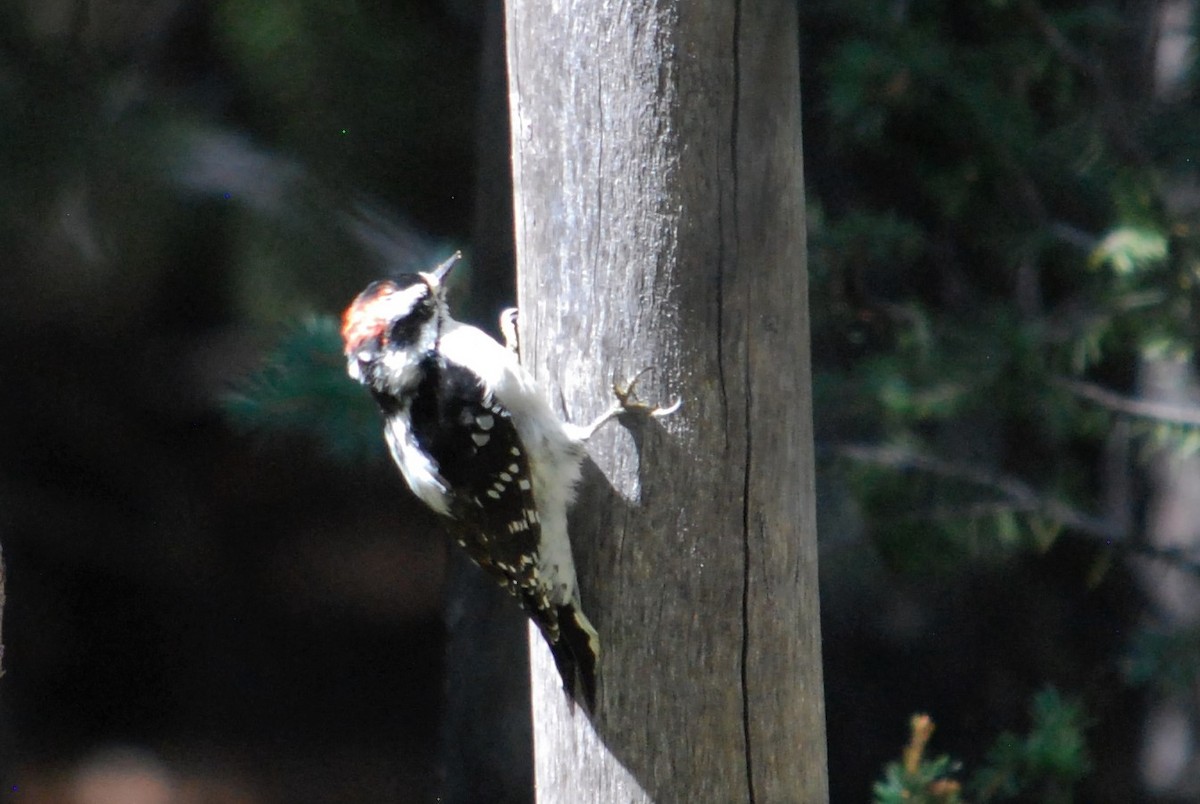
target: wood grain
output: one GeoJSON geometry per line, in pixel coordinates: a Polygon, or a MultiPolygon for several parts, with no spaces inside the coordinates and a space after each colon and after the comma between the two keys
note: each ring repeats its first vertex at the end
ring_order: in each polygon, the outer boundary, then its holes
{"type": "Polygon", "coordinates": [[[572,525],[585,608],[604,640],[599,708],[594,721],[567,706],[545,650],[533,638],[535,767],[539,802],[697,801],[820,802],[827,799],[818,606],[796,5],[782,0],[699,4],[667,0],[509,0],[507,23],[517,246],[524,357],[574,421],[586,421],[611,403],[610,381],[655,366],[638,387],[644,400],[682,396],[684,409],[673,417],[606,428],[591,443],[593,459],[572,525]]]}

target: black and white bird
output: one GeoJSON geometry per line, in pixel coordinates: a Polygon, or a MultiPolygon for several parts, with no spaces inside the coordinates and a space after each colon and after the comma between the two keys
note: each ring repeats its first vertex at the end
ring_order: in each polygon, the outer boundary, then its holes
{"type": "Polygon", "coordinates": [[[567,510],[575,495],[587,439],[603,424],[621,413],[636,409],[657,416],[672,412],[630,402],[632,387],[617,391],[618,403],[593,423],[582,427],[561,421],[532,377],[521,365],[515,343],[515,311],[507,310],[500,321],[509,343],[504,346],[480,330],[452,319],[446,303],[444,280],[461,255],[457,254],[431,271],[372,282],[345,312],[342,332],[350,376],[368,388],[384,414],[384,432],[392,456],[412,492],[431,509],[449,519],[454,538],[480,567],[516,597],[539,627],[551,649],[568,694],[574,697],[577,673],[588,708],[594,708],[599,637],[582,609],[567,527],[567,510]]]}

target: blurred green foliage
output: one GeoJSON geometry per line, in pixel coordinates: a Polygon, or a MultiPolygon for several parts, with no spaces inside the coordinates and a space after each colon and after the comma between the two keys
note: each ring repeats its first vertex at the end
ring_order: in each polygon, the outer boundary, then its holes
{"type": "Polygon", "coordinates": [[[1064,804],[1074,801],[1076,788],[1091,766],[1084,735],[1087,724],[1080,705],[1064,698],[1053,688],[1046,688],[1034,696],[1031,708],[1032,725],[1026,735],[1004,732],[996,740],[983,767],[971,774],[965,785],[951,777],[962,772],[962,767],[948,756],[927,758],[925,752],[935,727],[928,715],[915,715],[911,721],[911,737],[900,762],[887,763],[882,780],[874,786],[875,804],[961,804],[964,785],[970,792],[970,800],[979,803],[1019,800],[1064,804]]]}
{"type": "Polygon", "coordinates": [[[1079,703],[1065,699],[1054,688],[1047,688],[1036,695],[1031,706],[1032,725],[1028,734],[1024,736],[1006,732],[998,737],[987,758],[987,765],[976,774],[970,785],[978,802],[1010,800],[1016,798],[1039,801],[1048,804],[1067,804],[1075,800],[1076,787],[1092,767],[1083,733],[1088,724],[1079,703]]]}
{"type": "Polygon", "coordinates": [[[901,761],[888,763],[884,771],[884,779],[875,784],[873,790],[875,804],[961,804],[961,785],[950,777],[960,770],[959,764],[946,755],[930,759],[924,754],[934,730],[934,724],[928,715],[919,714],[912,717],[910,723],[911,734],[909,743],[904,750],[901,761]]]}
{"type": "Polygon", "coordinates": [[[1197,339],[1198,226],[1192,194],[1194,139],[1178,134],[1181,119],[1200,126],[1186,73],[1182,90],[1155,95],[1153,55],[1144,51],[1151,11],[1116,2],[891,2],[803,3],[809,103],[804,132],[809,153],[824,156],[809,166],[816,406],[827,473],[844,481],[867,510],[868,534],[893,566],[914,571],[1046,545],[1045,534],[1138,541],[1138,533],[1112,530],[1101,514],[1105,495],[1099,463],[1116,421],[1132,422],[1131,434],[1149,447],[1195,448],[1196,423],[1164,420],[1134,406],[1106,404],[1136,394],[1137,362],[1163,355],[1191,361],[1197,339]]]}
{"type": "MultiPolygon", "coordinates": [[[[1196,166],[1200,112],[1192,54],[1170,76],[1161,71],[1162,5],[1103,0],[1019,0],[961,3],[944,0],[819,0],[801,4],[814,386],[824,541],[864,546],[888,571],[879,583],[918,589],[954,589],[953,600],[970,599],[961,588],[980,577],[1003,577],[1006,595],[989,602],[1006,609],[1062,612],[1073,600],[1075,624],[1111,617],[1098,603],[1102,592],[1130,593],[1125,555],[1149,556],[1153,570],[1200,574],[1196,548],[1164,549],[1151,538],[1148,506],[1164,492],[1164,455],[1181,458],[1200,450],[1200,411],[1188,403],[1200,330],[1200,175],[1196,166]],[[1071,562],[1049,587],[1032,588],[1018,569],[1027,555],[1071,562]],[[1156,386],[1154,377],[1175,377],[1174,387],[1156,386]]],[[[974,666],[973,694],[1005,699],[1050,680],[1083,693],[1079,704],[1047,691],[1036,698],[1030,735],[1001,737],[961,792],[944,781],[954,765],[947,758],[889,765],[877,801],[1070,800],[1090,767],[1082,743],[1083,701],[1115,742],[1138,740],[1118,720],[1122,650],[1127,678],[1156,691],[1194,689],[1200,670],[1194,633],[1176,634],[1168,618],[1139,600],[1124,604],[1144,615],[1136,626],[1109,630],[1114,644],[1086,659],[1105,681],[1065,660],[1070,630],[1044,636],[1063,652],[1025,667],[974,666]]],[[[992,629],[996,614],[962,611],[958,617],[1022,652],[1040,639],[1016,616],[1003,633],[992,629]]],[[[962,727],[957,704],[943,701],[956,753],[978,768],[983,755],[978,728],[962,727]]],[[[932,683],[918,705],[935,709],[948,691],[932,683]]],[[[1120,795],[1091,778],[1084,798],[1120,795]]],[[[854,739],[854,729],[830,722],[831,741],[854,739]]],[[[846,573],[835,577],[825,562],[824,590],[836,589],[846,573]]],[[[846,566],[870,566],[860,551],[846,566]]]]}
{"type": "Polygon", "coordinates": [[[1125,668],[1126,674],[1131,683],[1141,686],[1151,686],[1168,695],[1188,695],[1194,690],[1200,665],[1200,628],[1194,627],[1169,632],[1147,629],[1140,631],[1133,641],[1125,668]]]}
{"type": "Polygon", "coordinates": [[[234,424],[245,430],[264,434],[296,434],[308,436],[325,446],[333,458],[353,462],[383,459],[384,452],[380,421],[376,406],[362,387],[347,378],[338,322],[330,316],[315,316],[306,319],[285,334],[265,358],[263,365],[224,397],[224,408],[234,424]]]}

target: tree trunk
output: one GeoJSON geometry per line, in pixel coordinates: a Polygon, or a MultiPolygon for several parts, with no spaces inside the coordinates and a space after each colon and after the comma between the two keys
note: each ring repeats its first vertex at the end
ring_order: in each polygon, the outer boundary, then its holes
{"type": "Polygon", "coordinates": [[[653,402],[680,395],[683,409],[674,416],[603,429],[589,445],[593,459],[571,524],[584,604],[603,641],[598,712],[591,722],[580,707],[569,709],[541,638],[532,639],[536,783],[540,801],[824,801],[827,795],[818,609],[796,3],[780,0],[744,5],[638,0],[508,0],[507,28],[523,358],[575,421],[586,421],[611,403],[610,384],[651,365],[658,370],[639,384],[640,397],[653,402]]]}
{"type": "MultiPolygon", "coordinates": [[[[1142,780],[1151,793],[1164,799],[1193,800],[1200,788],[1200,770],[1196,768],[1197,694],[1169,688],[1149,690],[1146,696],[1147,716],[1141,730],[1143,744],[1140,765],[1142,780]]],[[[1149,491],[1145,516],[1145,541],[1153,548],[1182,555],[1194,554],[1200,543],[1200,457],[1162,449],[1147,460],[1149,491]]],[[[1149,606],[1146,627],[1160,633],[1185,634],[1200,625],[1200,581],[1187,569],[1144,558],[1132,558],[1131,563],[1149,606]]],[[[1191,407],[1200,402],[1200,390],[1190,360],[1145,354],[1139,364],[1138,382],[1141,399],[1191,407]]]]}

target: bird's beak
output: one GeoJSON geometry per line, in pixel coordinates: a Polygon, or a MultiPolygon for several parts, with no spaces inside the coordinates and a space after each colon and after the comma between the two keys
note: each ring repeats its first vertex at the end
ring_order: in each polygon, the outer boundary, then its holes
{"type": "Polygon", "coordinates": [[[461,260],[462,256],[461,251],[457,251],[446,260],[437,266],[431,273],[438,283],[442,284],[456,263],[461,260]]]}

